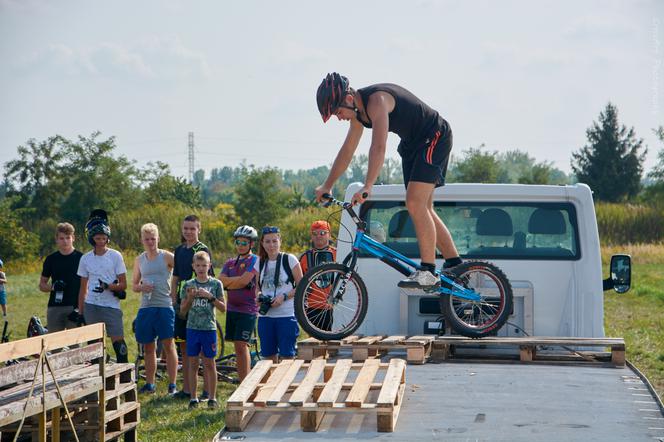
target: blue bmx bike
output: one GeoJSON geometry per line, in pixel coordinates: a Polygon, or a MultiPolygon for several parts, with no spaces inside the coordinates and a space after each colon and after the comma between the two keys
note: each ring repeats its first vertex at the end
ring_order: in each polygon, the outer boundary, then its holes
{"type": "MultiPolygon", "coordinates": [[[[295,296],[295,312],[300,325],[309,335],[322,340],[338,340],[350,335],[363,323],[368,307],[368,294],[366,286],[357,271],[358,256],[361,251],[380,260],[406,276],[421,268],[419,264],[375,240],[365,233],[366,223],[357,215],[351,203],[338,201],[328,194],[324,206],[337,205],[347,212],[357,227],[351,252],[339,263],[327,263],[314,267],[307,271],[298,285],[295,296]]],[[[448,325],[458,334],[473,338],[495,335],[505,323],[512,311],[513,295],[511,284],[503,272],[494,264],[483,261],[467,261],[440,274],[440,285],[434,287],[428,291],[439,295],[441,311],[448,325]]]]}

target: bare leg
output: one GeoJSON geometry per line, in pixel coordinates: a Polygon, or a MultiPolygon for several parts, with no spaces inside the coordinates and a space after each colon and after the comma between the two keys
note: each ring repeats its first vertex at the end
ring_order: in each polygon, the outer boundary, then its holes
{"type": "Polygon", "coordinates": [[[156,367],[156,363],[155,342],[144,344],[144,356],[145,368],[146,382],[150,384],[155,384],[156,367]]]}
{"type": "Polygon", "coordinates": [[[174,343],[174,340],[171,338],[162,340],[163,348],[163,354],[166,358],[167,370],[169,381],[170,384],[175,384],[177,375],[177,367],[178,363],[177,358],[177,354],[174,343]]]}
{"type": "Polygon", "coordinates": [[[204,375],[205,373],[204,379],[207,379],[208,390],[205,390],[208,392],[210,401],[216,399],[217,381],[217,373],[214,358],[203,357],[204,375]]]}
{"type": "Polygon", "coordinates": [[[234,348],[236,356],[237,369],[240,381],[244,380],[244,378],[248,375],[250,368],[251,361],[249,348],[249,344],[245,342],[241,341],[234,341],[234,348]]]}
{"type": "Polygon", "coordinates": [[[188,384],[190,396],[191,400],[197,399],[197,388],[198,374],[199,360],[198,356],[194,357],[188,357],[188,372],[189,380],[188,384]]]}
{"type": "Polygon", "coordinates": [[[191,393],[189,374],[189,359],[186,353],[186,341],[180,343],[180,347],[182,359],[183,386],[182,391],[186,393],[191,393]]]}
{"type": "Polygon", "coordinates": [[[416,182],[409,182],[406,194],[406,204],[410,217],[413,222],[417,236],[419,249],[422,262],[433,264],[435,263],[436,233],[436,226],[432,215],[431,200],[434,189],[434,184],[430,183],[416,182]]]}
{"type": "Polygon", "coordinates": [[[435,225],[436,235],[436,245],[445,259],[458,257],[459,255],[451,235],[449,231],[444,223],[436,212],[433,205],[433,192],[429,195],[428,207],[435,225]]]}

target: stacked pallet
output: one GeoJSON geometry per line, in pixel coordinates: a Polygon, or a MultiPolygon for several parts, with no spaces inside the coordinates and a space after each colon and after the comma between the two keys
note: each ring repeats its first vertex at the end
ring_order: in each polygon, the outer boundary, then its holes
{"type": "Polygon", "coordinates": [[[378,358],[390,352],[405,352],[407,362],[411,364],[424,364],[431,353],[432,343],[436,337],[432,336],[366,336],[354,335],[340,340],[321,341],[312,337],[298,342],[298,358],[308,361],[321,358],[326,359],[331,356],[335,356],[341,351],[348,350],[352,351],[352,360],[357,363],[370,358],[378,358]]]}
{"type": "Polygon", "coordinates": [[[405,361],[401,359],[393,359],[388,363],[382,363],[377,359],[368,359],[362,363],[355,363],[345,358],[332,363],[319,359],[306,364],[303,360],[288,360],[275,365],[270,361],[264,360],[259,362],[227,401],[226,422],[228,431],[243,431],[256,412],[275,413],[295,411],[299,413],[301,430],[308,432],[316,431],[326,413],[368,413],[375,414],[377,418],[377,431],[382,432],[390,432],[394,430],[403,399],[405,388],[405,361]]]}

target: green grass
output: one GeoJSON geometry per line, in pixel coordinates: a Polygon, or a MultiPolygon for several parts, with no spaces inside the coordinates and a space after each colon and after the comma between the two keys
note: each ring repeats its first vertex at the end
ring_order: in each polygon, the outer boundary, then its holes
{"type": "MultiPolygon", "coordinates": [[[[605,292],[605,327],[607,336],[624,337],[626,342],[627,358],[646,374],[662,397],[664,391],[664,245],[631,246],[603,248],[606,275],[606,266],[611,254],[625,252],[633,256],[633,282],[631,291],[621,296],[613,292],[605,292]]],[[[187,410],[187,402],[174,400],[165,396],[166,379],[158,383],[157,395],[141,395],[141,423],[139,431],[141,441],[162,441],[166,440],[189,441],[211,440],[215,433],[223,427],[225,419],[224,403],[235,387],[220,382],[217,397],[222,405],[218,410],[209,411],[204,408],[194,411],[187,410]]],[[[28,319],[32,315],[39,315],[44,321],[48,296],[38,291],[39,273],[15,275],[9,273],[8,298],[12,340],[25,337],[28,319]]],[[[129,360],[134,362],[136,355],[136,343],[130,327],[139,305],[138,295],[130,292],[123,304],[126,339],[129,347],[129,360]]],[[[223,324],[224,316],[219,314],[217,319],[223,324]]],[[[232,347],[227,343],[226,352],[232,352],[232,347]]],[[[114,354],[111,347],[107,344],[110,354],[114,354]]],[[[199,392],[202,387],[202,380],[199,384],[199,392]]]]}

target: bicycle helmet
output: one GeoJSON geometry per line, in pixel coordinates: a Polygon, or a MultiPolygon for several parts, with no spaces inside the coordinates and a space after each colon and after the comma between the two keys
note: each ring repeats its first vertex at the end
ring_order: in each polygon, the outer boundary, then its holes
{"type": "Polygon", "coordinates": [[[86,235],[89,243],[94,247],[95,245],[94,239],[93,239],[96,234],[105,234],[110,240],[111,232],[110,228],[108,225],[108,218],[107,214],[104,210],[100,209],[94,209],[91,213],[88,221],[85,226],[86,235]]]}
{"type": "Polygon", "coordinates": [[[325,77],[318,88],[316,97],[318,108],[324,122],[327,122],[333,114],[335,114],[339,106],[342,102],[349,88],[349,82],[348,78],[334,72],[325,77]]]}
{"type": "Polygon", "coordinates": [[[258,235],[256,229],[248,225],[243,225],[238,227],[233,234],[234,239],[235,238],[241,237],[250,239],[255,242],[258,238],[258,235]]]}

